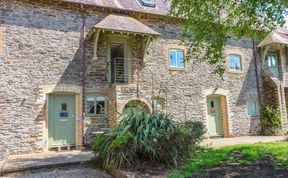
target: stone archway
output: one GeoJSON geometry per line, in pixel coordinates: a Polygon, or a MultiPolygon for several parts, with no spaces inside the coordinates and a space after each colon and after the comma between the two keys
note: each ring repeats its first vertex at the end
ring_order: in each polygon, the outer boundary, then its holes
{"type": "Polygon", "coordinates": [[[142,111],[147,113],[151,113],[151,110],[148,104],[147,103],[140,100],[131,100],[125,104],[121,112],[125,115],[126,114],[133,112],[142,111]]]}

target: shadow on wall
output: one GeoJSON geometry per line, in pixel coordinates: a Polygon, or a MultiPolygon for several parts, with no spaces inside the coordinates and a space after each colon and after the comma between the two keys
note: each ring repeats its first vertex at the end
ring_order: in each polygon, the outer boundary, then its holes
{"type": "MultiPolygon", "coordinates": [[[[259,134],[261,130],[260,119],[259,115],[255,117],[248,116],[247,111],[247,101],[250,99],[254,99],[258,101],[257,81],[256,72],[255,61],[253,53],[253,44],[252,40],[247,39],[243,39],[243,41],[237,41],[233,38],[229,43],[229,45],[244,48],[241,58],[242,62],[242,70],[244,69],[245,73],[237,74],[230,74],[231,76],[234,75],[233,77],[239,77],[239,81],[235,80],[234,82],[239,82],[243,81],[242,87],[240,89],[239,95],[234,95],[232,90],[231,97],[237,96],[235,105],[238,107],[244,109],[243,106],[245,106],[244,115],[235,116],[235,119],[232,124],[232,128],[240,129],[236,135],[244,135],[241,133],[241,128],[236,128],[244,124],[249,124],[249,130],[248,134],[252,135],[259,134]],[[249,120],[249,123],[241,123],[241,120],[245,122],[245,121],[249,120]]],[[[261,76],[260,59],[261,57],[257,56],[257,66],[258,78],[259,86],[261,86],[261,79],[258,77],[261,76]]],[[[235,130],[233,132],[235,135],[235,130]]]]}

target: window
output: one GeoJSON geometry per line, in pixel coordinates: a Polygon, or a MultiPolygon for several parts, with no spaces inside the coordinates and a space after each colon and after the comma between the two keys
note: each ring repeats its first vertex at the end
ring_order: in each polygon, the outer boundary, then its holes
{"type": "Polygon", "coordinates": [[[177,68],[184,69],[185,66],[184,61],[184,51],[180,49],[170,49],[169,51],[169,55],[170,67],[173,68],[177,68]]]}
{"type": "Polygon", "coordinates": [[[272,67],[276,67],[277,65],[277,58],[276,54],[268,54],[267,64],[269,68],[272,67]]]}
{"type": "Polygon", "coordinates": [[[165,99],[161,97],[157,97],[159,96],[155,97],[152,97],[152,98],[154,105],[154,109],[157,111],[164,111],[165,109],[165,99]]]}
{"type": "Polygon", "coordinates": [[[239,55],[232,54],[230,55],[229,56],[229,61],[230,71],[241,71],[242,69],[241,60],[241,56],[239,55]]]}
{"type": "Polygon", "coordinates": [[[247,114],[250,116],[258,116],[259,114],[258,104],[258,100],[257,99],[249,98],[247,101],[247,114]]]}
{"type": "Polygon", "coordinates": [[[61,106],[61,110],[63,111],[67,111],[67,104],[66,103],[62,103],[61,106]]]}
{"type": "Polygon", "coordinates": [[[106,113],[106,98],[102,96],[94,95],[88,95],[86,98],[86,113],[89,115],[105,115],[106,113]]]}
{"type": "Polygon", "coordinates": [[[214,103],[215,102],[211,101],[211,108],[214,108],[214,103]]]}
{"type": "Polygon", "coordinates": [[[139,1],[141,5],[151,7],[156,7],[155,0],[137,0],[139,1]]]}
{"type": "Polygon", "coordinates": [[[270,71],[271,76],[275,77],[279,77],[278,63],[277,58],[277,54],[273,53],[269,53],[267,56],[267,60],[266,64],[267,63],[266,65],[268,66],[269,73],[270,71]]]}

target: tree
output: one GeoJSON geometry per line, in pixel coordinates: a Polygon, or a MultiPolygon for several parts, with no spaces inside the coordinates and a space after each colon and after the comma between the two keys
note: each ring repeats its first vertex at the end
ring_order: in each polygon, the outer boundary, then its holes
{"type": "Polygon", "coordinates": [[[206,61],[215,67],[214,73],[218,73],[221,77],[225,72],[225,68],[223,64],[225,61],[225,57],[223,53],[224,48],[232,37],[235,37],[239,39],[244,38],[252,38],[257,40],[261,40],[270,32],[277,27],[285,25],[285,17],[288,11],[288,0],[172,0],[171,10],[170,11],[171,15],[175,16],[184,20],[182,36],[184,40],[191,41],[186,59],[189,60],[192,54],[201,62],[206,61]]]}

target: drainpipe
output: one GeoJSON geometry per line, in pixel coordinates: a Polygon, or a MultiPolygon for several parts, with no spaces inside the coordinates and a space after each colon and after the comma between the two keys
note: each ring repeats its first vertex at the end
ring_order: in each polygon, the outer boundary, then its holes
{"type": "Polygon", "coordinates": [[[257,48],[255,39],[254,37],[252,42],[253,44],[253,55],[254,59],[255,71],[256,79],[257,91],[258,95],[259,107],[259,111],[261,127],[261,132],[263,132],[263,125],[262,110],[262,100],[260,91],[259,76],[258,72],[257,57],[257,48]]]}
{"type": "MultiPolygon", "coordinates": [[[[86,27],[86,17],[85,10],[83,6],[83,4],[81,4],[82,14],[82,66],[81,64],[82,70],[82,82],[81,80],[82,86],[82,137],[84,137],[84,133],[85,129],[84,130],[85,124],[85,92],[86,76],[86,41],[85,37],[86,27]]],[[[83,145],[85,145],[84,138],[83,139],[83,145]]]]}

